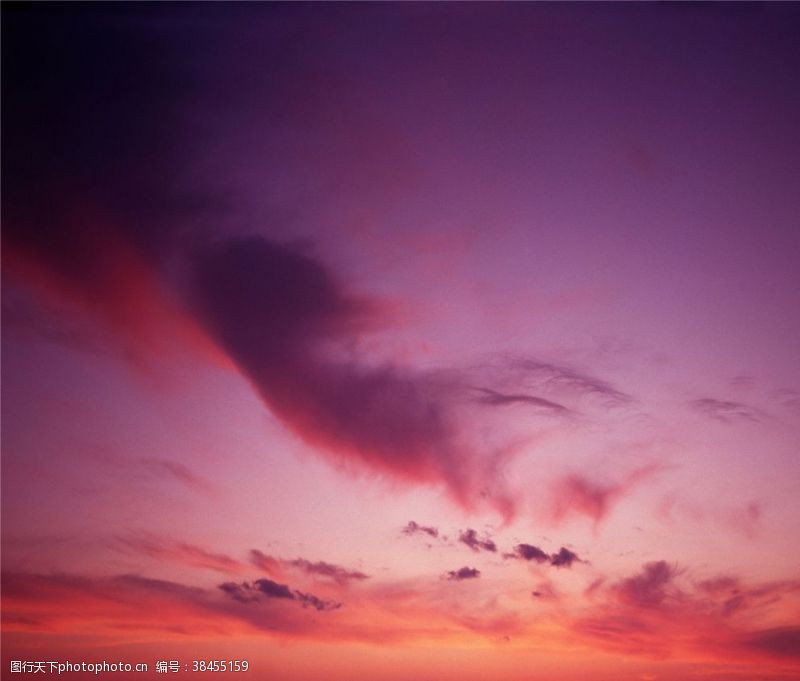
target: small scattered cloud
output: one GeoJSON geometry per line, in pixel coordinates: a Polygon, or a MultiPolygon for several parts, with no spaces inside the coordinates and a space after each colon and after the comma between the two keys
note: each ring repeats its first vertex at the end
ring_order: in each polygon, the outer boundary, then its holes
{"type": "Polygon", "coordinates": [[[454,571],[448,571],[446,579],[453,581],[459,581],[479,578],[481,573],[478,569],[469,567],[463,567],[454,571]]]}
{"type": "Polygon", "coordinates": [[[516,558],[528,561],[533,561],[537,563],[542,563],[550,561],[550,555],[538,547],[526,543],[522,543],[515,546],[512,553],[503,554],[505,558],[516,558]]]}
{"type": "Polygon", "coordinates": [[[494,541],[486,535],[483,539],[478,537],[476,530],[472,529],[468,529],[459,533],[458,541],[464,544],[474,551],[480,551],[497,552],[497,547],[494,541]]]}
{"type": "Polygon", "coordinates": [[[558,553],[554,554],[550,557],[550,564],[558,568],[565,567],[569,568],[576,562],[582,562],[577,554],[564,547],[561,547],[558,553]]]}
{"type": "Polygon", "coordinates": [[[427,526],[421,525],[412,520],[402,529],[403,534],[411,536],[417,534],[422,533],[434,538],[439,538],[439,532],[438,528],[431,526],[427,526]]]}
{"type": "Polygon", "coordinates": [[[314,595],[290,589],[288,585],[279,583],[266,578],[260,578],[251,583],[247,582],[238,583],[226,582],[217,586],[221,591],[240,603],[252,603],[260,601],[262,597],[269,599],[282,599],[298,601],[303,607],[312,607],[319,611],[334,610],[340,608],[343,604],[324,600],[314,595]]]}
{"type": "Polygon", "coordinates": [[[540,548],[529,544],[522,543],[515,546],[513,552],[504,554],[504,558],[532,561],[539,564],[547,563],[558,568],[564,567],[569,568],[576,562],[583,562],[576,553],[562,546],[558,552],[551,555],[547,553],[540,548]]]}

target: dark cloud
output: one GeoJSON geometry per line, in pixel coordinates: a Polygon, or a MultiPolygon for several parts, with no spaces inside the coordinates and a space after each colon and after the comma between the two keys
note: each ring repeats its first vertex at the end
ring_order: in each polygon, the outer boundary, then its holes
{"type": "Polygon", "coordinates": [[[624,580],[616,585],[614,590],[619,600],[627,605],[644,608],[657,608],[663,605],[670,595],[670,585],[677,572],[675,568],[663,560],[645,564],[640,573],[624,580]]]}
{"type": "Polygon", "coordinates": [[[296,559],[288,562],[291,566],[299,568],[309,574],[330,578],[338,584],[343,585],[351,581],[359,581],[368,579],[368,575],[356,570],[349,570],[343,567],[322,561],[313,562],[303,559],[296,559]]]}
{"type": "Polygon", "coordinates": [[[556,413],[566,413],[571,411],[565,406],[543,398],[519,393],[515,394],[503,393],[486,388],[475,388],[481,394],[477,401],[483,404],[494,406],[508,406],[518,404],[523,404],[538,408],[541,411],[556,413]]]}
{"type": "Polygon", "coordinates": [[[757,632],[749,635],[742,641],[745,646],[755,650],[780,657],[800,659],[800,626],[787,626],[774,628],[757,632]]]}
{"type": "Polygon", "coordinates": [[[312,594],[306,594],[296,590],[295,596],[300,603],[305,607],[312,607],[319,611],[328,611],[338,609],[342,607],[342,603],[331,601],[325,601],[312,594]]]}
{"type": "Polygon", "coordinates": [[[538,563],[548,562],[550,560],[550,556],[540,548],[529,544],[522,543],[515,546],[512,553],[504,554],[504,558],[518,558],[527,561],[534,561],[538,563]]]}
{"type": "Polygon", "coordinates": [[[712,398],[702,398],[691,401],[689,405],[693,410],[707,417],[720,422],[728,424],[739,422],[760,422],[763,416],[759,410],[740,402],[719,400],[712,398]]]}
{"type": "Polygon", "coordinates": [[[488,536],[481,540],[474,529],[468,529],[459,533],[458,541],[466,545],[475,552],[482,550],[492,552],[497,552],[497,546],[488,536]]]}
{"type": "Polygon", "coordinates": [[[159,268],[190,220],[198,227],[198,218],[215,200],[207,187],[184,191],[175,177],[188,158],[189,127],[186,123],[186,103],[195,86],[177,48],[190,24],[175,22],[171,31],[163,30],[163,21],[174,9],[162,7],[129,7],[119,13],[101,5],[11,5],[3,15],[3,151],[3,274],[36,290],[45,299],[93,313],[129,343],[161,344],[160,334],[169,328],[164,318],[168,306],[158,279],[159,268]]]}
{"type": "MultiPolygon", "coordinates": [[[[380,305],[352,294],[310,250],[261,237],[218,238],[233,207],[207,185],[219,180],[193,171],[198,87],[205,93],[228,88],[197,68],[196,55],[185,46],[202,39],[217,48],[214,10],[197,10],[190,21],[179,6],[132,6],[115,12],[102,5],[32,5],[3,13],[4,152],[3,195],[3,272],[15,282],[104,323],[129,356],[138,360],[167,343],[233,362],[280,421],[334,463],[411,482],[443,485],[463,507],[489,503],[510,518],[515,507],[498,471],[501,451],[487,451],[463,435],[454,413],[459,387],[437,374],[364,359],[353,350],[364,333],[385,324],[387,315],[380,305]]],[[[284,62],[267,80],[247,63],[235,76],[291,90],[298,113],[314,109],[297,93],[291,58],[277,48],[267,53],[284,62]]],[[[281,107],[278,96],[263,105],[270,110],[281,107]]],[[[259,224],[249,228],[260,234],[270,227],[259,224]]],[[[189,480],[180,470],[163,471],[189,480]]]]}
{"type": "Polygon", "coordinates": [[[439,538],[439,532],[438,528],[431,526],[424,526],[419,524],[412,520],[403,528],[402,532],[408,536],[420,533],[424,533],[433,538],[439,538]]]}
{"type": "Polygon", "coordinates": [[[257,579],[253,584],[253,588],[270,598],[282,598],[293,599],[294,595],[287,585],[281,584],[265,578],[257,579]]]}
{"type": "Polygon", "coordinates": [[[475,568],[463,567],[454,571],[448,571],[447,576],[447,580],[459,581],[478,578],[481,574],[479,570],[475,568]]]}
{"type": "Polygon", "coordinates": [[[280,599],[296,601],[304,607],[311,607],[319,611],[334,610],[343,607],[341,603],[323,600],[314,595],[290,589],[288,585],[279,583],[266,578],[261,578],[251,583],[247,582],[238,583],[228,582],[219,585],[218,588],[233,599],[241,603],[252,603],[260,601],[262,596],[268,599],[280,599]]]}
{"type": "Polygon", "coordinates": [[[497,484],[497,478],[464,443],[459,444],[451,421],[448,386],[430,375],[416,373],[387,364],[375,365],[331,353],[332,344],[347,343],[379,322],[382,314],[376,305],[347,293],[328,269],[316,259],[297,248],[256,237],[228,241],[203,251],[195,260],[194,289],[195,307],[209,330],[246,375],[274,414],[305,440],[339,461],[354,462],[415,482],[444,482],[459,502],[469,505],[477,496],[477,484],[483,489],[497,484]]]}
{"type": "Polygon", "coordinates": [[[556,567],[571,567],[574,562],[581,562],[580,558],[575,553],[564,547],[561,547],[558,553],[554,554],[550,557],[550,564],[556,567]]]}
{"type": "Polygon", "coordinates": [[[533,561],[539,564],[546,563],[556,567],[570,567],[576,562],[582,562],[577,554],[562,546],[558,553],[550,555],[538,547],[528,544],[522,543],[515,546],[512,553],[508,553],[504,554],[503,558],[518,559],[529,561],[533,561]]]}
{"type": "Polygon", "coordinates": [[[242,603],[250,603],[258,600],[258,596],[257,594],[249,583],[243,583],[239,584],[232,582],[226,582],[219,585],[218,588],[226,594],[235,600],[242,603]]]}

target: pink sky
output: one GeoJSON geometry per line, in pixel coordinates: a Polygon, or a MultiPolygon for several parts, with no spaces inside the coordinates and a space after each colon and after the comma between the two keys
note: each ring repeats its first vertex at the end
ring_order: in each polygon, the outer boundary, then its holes
{"type": "Polygon", "coordinates": [[[159,660],[248,659],[254,679],[735,680],[800,678],[800,362],[799,15],[795,5],[300,4],[3,8],[2,658],[5,675],[12,660],[117,660],[154,663],[159,660]]]}

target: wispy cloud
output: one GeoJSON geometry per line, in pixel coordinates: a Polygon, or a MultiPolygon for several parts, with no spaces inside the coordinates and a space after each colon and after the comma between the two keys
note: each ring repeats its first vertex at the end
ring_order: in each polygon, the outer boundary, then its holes
{"type": "Polygon", "coordinates": [[[492,406],[508,406],[520,404],[535,408],[541,412],[562,414],[569,413],[571,410],[564,406],[553,401],[532,395],[521,393],[503,393],[487,388],[474,388],[480,394],[476,400],[481,403],[492,406]]]}
{"type": "Polygon", "coordinates": [[[596,524],[606,518],[616,503],[638,485],[663,469],[663,465],[651,464],[633,470],[618,482],[608,483],[599,482],[580,474],[571,474],[558,481],[553,490],[551,514],[554,521],[559,522],[573,515],[584,515],[593,520],[596,524]]]}
{"type": "Polygon", "coordinates": [[[209,569],[217,572],[233,574],[243,573],[248,569],[247,565],[225,554],[212,552],[191,543],[171,540],[146,533],[132,533],[115,537],[112,543],[113,548],[127,553],[142,554],[159,561],[167,561],[181,564],[200,569],[209,569]]]}
{"type": "Polygon", "coordinates": [[[370,578],[367,574],[357,570],[352,570],[333,564],[322,561],[311,562],[305,559],[296,559],[288,562],[292,567],[298,568],[311,575],[329,578],[340,585],[344,585],[352,581],[360,581],[370,578]]]}
{"type": "Polygon", "coordinates": [[[689,406],[696,412],[709,418],[723,423],[730,424],[741,422],[757,423],[762,421],[764,416],[762,412],[756,408],[740,402],[723,400],[712,398],[700,398],[689,402],[689,406]]]}

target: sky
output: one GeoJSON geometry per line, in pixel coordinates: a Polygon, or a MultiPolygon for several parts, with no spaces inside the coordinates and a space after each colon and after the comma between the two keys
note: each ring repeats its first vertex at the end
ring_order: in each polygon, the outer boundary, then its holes
{"type": "Polygon", "coordinates": [[[221,677],[288,680],[715,681],[800,679],[800,144],[800,9],[797,4],[636,3],[72,4],[2,4],[2,661],[147,662],[149,671],[121,676],[158,679],[157,661],[177,661],[184,677],[198,660],[248,660],[248,671],[216,673],[221,677]]]}

